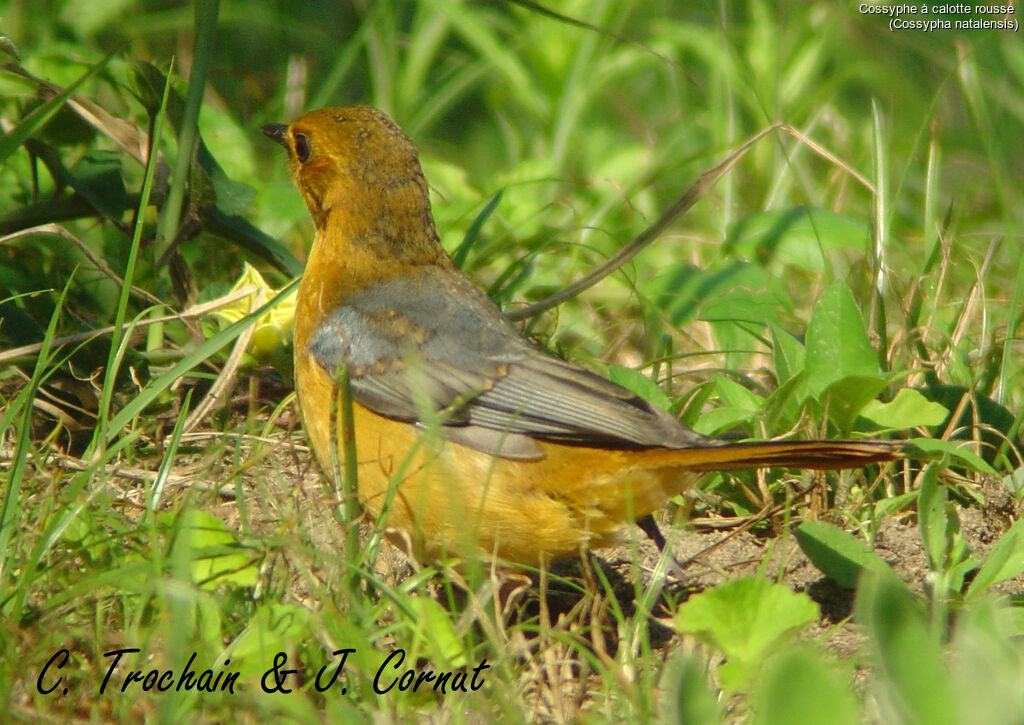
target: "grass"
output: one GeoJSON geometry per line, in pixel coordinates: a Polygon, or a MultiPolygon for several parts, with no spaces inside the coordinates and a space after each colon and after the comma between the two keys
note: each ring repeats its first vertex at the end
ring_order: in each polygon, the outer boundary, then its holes
{"type": "Polygon", "coordinates": [[[226,2],[187,8],[101,1],[82,19],[14,0],[0,28],[21,54],[0,78],[0,160],[0,361],[0,610],[0,698],[16,721],[202,721],[427,719],[437,721],[668,721],[1003,722],[1020,717],[1021,631],[1020,434],[1021,192],[1024,56],[1008,31],[889,32],[884,19],[843,4],[744,3],[683,9],[669,2],[493,3],[306,3],[299,10],[226,2]],[[756,132],[782,121],[795,131],[765,136],[677,222],[599,284],[519,324],[539,345],[613,377],[708,434],[884,435],[914,440],[920,462],[820,479],[787,472],[711,476],[663,516],[691,509],[689,530],[671,527],[686,578],[676,583],[646,542],[632,542],[594,563],[508,577],[484,564],[461,569],[406,561],[368,528],[340,519],[342,495],[323,483],[307,449],[290,393],[288,334],[286,286],[299,268],[312,230],[279,153],[257,131],[316,106],[368,102],[392,114],[419,146],[444,245],[512,316],[581,278],[650,226],[695,180],[756,132]],[[247,260],[268,280],[254,299],[230,291],[247,260]],[[425,672],[448,673],[446,694],[401,687],[425,672]]]}

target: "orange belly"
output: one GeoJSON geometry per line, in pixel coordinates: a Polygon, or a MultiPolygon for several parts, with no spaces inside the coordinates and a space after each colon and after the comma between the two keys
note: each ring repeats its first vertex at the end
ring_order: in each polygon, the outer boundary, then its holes
{"type": "MultiPolygon", "coordinates": [[[[382,526],[404,530],[419,555],[430,558],[445,554],[464,556],[494,555],[527,565],[571,555],[583,548],[594,548],[615,542],[624,522],[644,516],[695,481],[699,475],[657,454],[669,451],[607,450],[540,442],[546,457],[533,461],[503,459],[451,442],[406,423],[385,418],[355,403],[354,414],[359,499],[365,511],[382,526]]],[[[303,421],[320,464],[326,473],[332,471],[331,445],[340,448],[340,426],[335,425],[336,386],[329,376],[307,356],[296,360],[296,384],[303,421]]]]}

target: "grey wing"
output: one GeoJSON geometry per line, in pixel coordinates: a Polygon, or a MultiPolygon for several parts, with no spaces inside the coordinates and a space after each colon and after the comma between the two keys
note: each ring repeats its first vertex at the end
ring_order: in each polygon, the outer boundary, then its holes
{"type": "Polygon", "coordinates": [[[315,332],[309,350],[321,366],[332,374],[342,363],[347,364],[354,400],[382,415],[412,422],[420,421],[425,410],[442,411],[446,434],[461,443],[509,457],[530,458],[542,454],[530,438],[602,446],[652,446],[681,447],[704,444],[708,440],[679,424],[674,418],[627,390],[596,375],[538,351],[524,339],[477,286],[458,273],[431,267],[416,277],[386,280],[359,291],[334,310],[315,332]]]}

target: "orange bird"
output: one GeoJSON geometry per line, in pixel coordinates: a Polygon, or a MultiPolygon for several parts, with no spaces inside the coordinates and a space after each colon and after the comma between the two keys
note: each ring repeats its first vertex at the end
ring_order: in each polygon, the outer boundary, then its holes
{"type": "Polygon", "coordinates": [[[323,470],[333,471],[334,452],[343,457],[337,410],[339,367],[347,368],[353,402],[358,497],[365,511],[384,526],[404,532],[418,555],[496,555],[508,561],[533,564],[616,542],[625,522],[639,521],[708,471],[772,466],[829,469],[856,467],[897,458],[897,448],[890,442],[817,441],[733,443],[702,436],[628,390],[533,347],[482,291],[456,267],[439,243],[416,148],[391,119],[374,108],[355,106],[311,111],[290,125],[268,124],[262,131],[287,149],[291,174],[315,223],[315,236],[297,298],[294,340],[296,387],[302,419],[323,470]]]}

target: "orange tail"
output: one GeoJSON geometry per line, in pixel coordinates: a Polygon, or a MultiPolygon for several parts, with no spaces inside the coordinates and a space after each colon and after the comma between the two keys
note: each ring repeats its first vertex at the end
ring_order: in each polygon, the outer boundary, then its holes
{"type": "Polygon", "coordinates": [[[706,447],[679,449],[652,449],[647,451],[649,461],[682,466],[695,471],[716,471],[768,467],[817,469],[821,470],[855,468],[896,459],[901,456],[902,443],[889,441],[811,440],[807,441],[792,441],[719,443],[706,447]]]}

